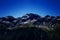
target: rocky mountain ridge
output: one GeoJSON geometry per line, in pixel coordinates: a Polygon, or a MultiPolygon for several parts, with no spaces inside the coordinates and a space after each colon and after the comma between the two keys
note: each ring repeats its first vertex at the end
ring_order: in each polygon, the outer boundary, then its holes
{"type": "Polygon", "coordinates": [[[56,24],[60,24],[60,16],[51,16],[47,15],[44,17],[42,17],[36,14],[30,13],[31,14],[27,14],[21,17],[15,18],[12,16],[8,16],[0,18],[0,22],[1,26],[0,24],[1,28],[10,28],[11,26],[11,28],[15,27],[19,25],[20,27],[20,25],[32,23],[33,26],[34,24],[34,27],[45,27],[46,29],[45,25],[46,26],[51,29],[53,30],[54,29],[56,24]],[[2,27],[2,25],[3,25],[3,26],[2,27]]]}
{"type": "Polygon", "coordinates": [[[15,18],[12,16],[8,16],[0,18],[0,40],[60,40],[60,16],[56,16],[55,18],[55,16],[51,16],[47,15],[44,17],[42,17],[36,14],[30,13],[31,14],[27,14],[21,17],[15,18]]]}

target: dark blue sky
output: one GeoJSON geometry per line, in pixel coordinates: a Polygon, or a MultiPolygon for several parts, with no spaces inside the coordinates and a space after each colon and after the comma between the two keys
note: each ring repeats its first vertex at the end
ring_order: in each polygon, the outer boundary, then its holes
{"type": "Polygon", "coordinates": [[[27,13],[35,13],[40,15],[43,16],[47,15],[60,16],[60,0],[0,0],[0,17],[5,16],[6,16],[10,15],[15,17],[19,17],[27,13]]]}

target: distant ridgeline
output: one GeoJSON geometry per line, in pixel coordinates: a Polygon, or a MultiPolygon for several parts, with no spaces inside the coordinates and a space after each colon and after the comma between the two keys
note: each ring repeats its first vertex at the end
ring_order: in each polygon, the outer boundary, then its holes
{"type": "Polygon", "coordinates": [[[11,29],[19,27],[24,27],[22,28],[30,27],[34,27],[41,28],[45,28],[49,30],[52,29],[50,30],[54,30],[58,24],[60,27],[60,16],[51,16],[47,15],[44,17],[42,17],[36,14],[30,13],[31,14],[27,14],[21,17],[15,18],[12,16],[8,16],[0,18],[0,29],[11,29]]]}
{"type": "Polygon", "coordinates": [[[60,40],[60,16],[51,16],[47,15],[44,17],[42,17],[36,14],[30,13],[31,14],[27,14],[21,17],[15,18],[12,16],[1,17],[0,20],[0,40],[60,40]]]}

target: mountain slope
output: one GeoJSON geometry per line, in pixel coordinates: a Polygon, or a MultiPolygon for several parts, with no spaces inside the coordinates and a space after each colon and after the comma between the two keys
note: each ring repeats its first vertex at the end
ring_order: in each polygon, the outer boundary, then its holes
{"type": "Polygon", "coordinates": [[[0,40],[57,40],[57,37],[55,36],[54,35],[51,39],[51,35],[49,33],[42,30],[38,28],[33,28],[35,27],[31,28],[27,28],[23,29],[24,28],[20,28],[13,30],[0,30],[0,40]]]}

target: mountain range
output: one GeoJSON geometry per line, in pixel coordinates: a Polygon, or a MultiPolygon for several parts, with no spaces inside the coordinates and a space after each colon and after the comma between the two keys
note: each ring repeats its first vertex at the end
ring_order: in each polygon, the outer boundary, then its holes
{"type": "Polygon", "coordinates": [[[0,26],[2,26],[1,28],[7,28],[8,29],[9,28],[17,27],[19,25],[19,26],[23,24],[24,25],[24,24],[29,24],[29,23],[32,23],[32,25],[34,25],[34,27],[42,28],[43,27],[43,28],[48,28],[53,30],[55,27],[56,24],[60,24],[60,16],[49,16],[49,15],[47,15],[45,17],[42,17],[40,15],[34,14],[33,13],[25,14],[24,16],[21,17],[15,18],[13,16],[6,16],[6,17],[2,17],[0,18],[0,24],[2,24],[2,25],[0,25],[0,26]],[[2,25],[3,25],[3,26],[2,25]]]}
{"type": "Polygon", "coordinates": [[[47,15],[43,17],[39,15],[31,13],[27,14],[26,14],[21,17],[14,18],[13,16],[0,17],[0,40],[60,40],[60,30],[59,32],[60,28],[60,16],[51,16],[47,15]]]}

